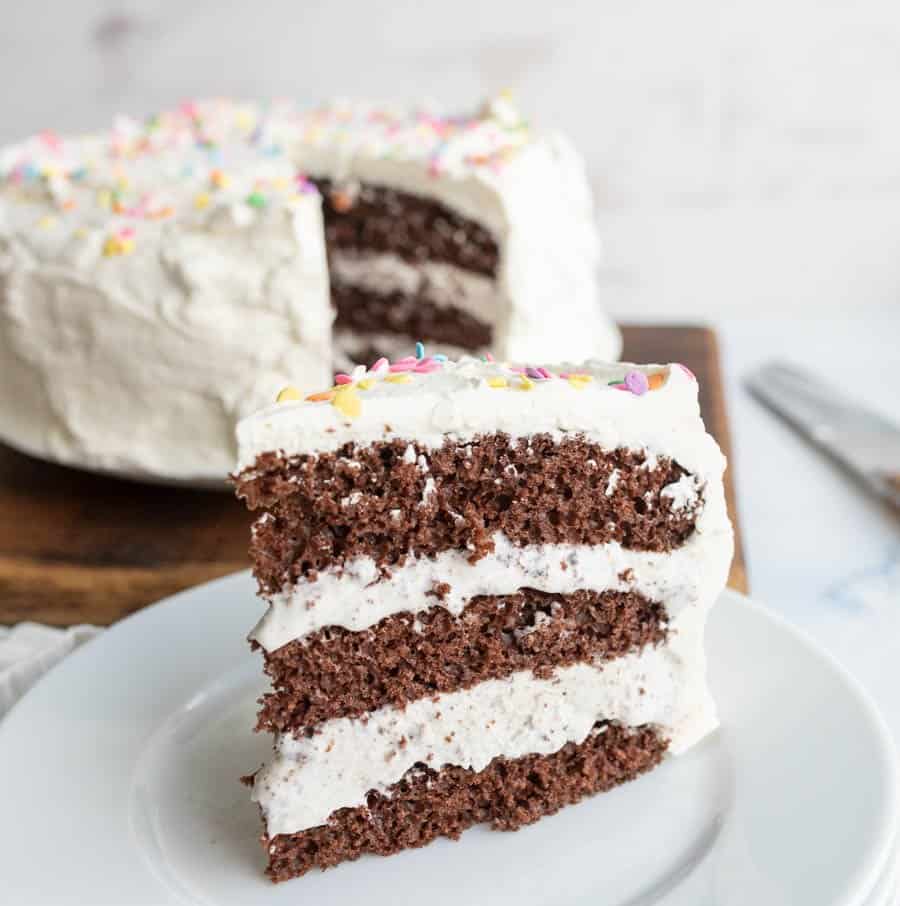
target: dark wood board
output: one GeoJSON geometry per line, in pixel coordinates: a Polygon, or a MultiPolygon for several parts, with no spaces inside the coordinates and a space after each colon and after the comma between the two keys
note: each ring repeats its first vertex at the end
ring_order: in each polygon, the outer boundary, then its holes
{"type": "MultiPolygon", "coordinates": [[[[150,486],[107,478],[41,462],[0,446],[0,625],[29,619],[62,626],[80,623],[108,624],[156,600],[198,583],[246,568],[250,518],[241,504],[226,493],[150,486]]],[[[730,444],[715,333],[703,327],[625,326],[624,360],[644,362],[682,361],[699,376],[702,407],[707,426],[728,455],[730,444]]],[[[743,556],[739,541],[729,584],[742,591],[747,587],[743,556]]],[[[732,517],[737,524],[732,481],[727,488],[732,517]]]]}

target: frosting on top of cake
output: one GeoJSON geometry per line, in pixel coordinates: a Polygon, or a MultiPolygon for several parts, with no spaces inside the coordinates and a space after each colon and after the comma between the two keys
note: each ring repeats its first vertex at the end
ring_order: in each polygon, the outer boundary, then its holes
{"type": "Polygon", "coordinates": [[[301,204],[316,190],[299,174],[289,152],[297,133],[287,103],[257,106],[221,99],[183,105],[140,120],[120,116],[108,131],[67,137],[46,131],[0,151],[0,235],[27,232],[35,254],[59,255],[61,243],[80,240],[80,248],[95,246],[106,258],[134,253],[146,234],[157,234],[175,220],[188,226],[213,226],[224,219],[243,227],[279,208],[301,204]]]}
{"type": "Polygon", "coordinates": [[[397,437],[414,438],[425,446],[440,446],[447,436],[462,439],[499,431],[518,437],[540,432],[579,432],[608,448],[624,446],[672,456],[691,472],[712,473],[721,469],[723,458],[714,441],[706,433],[699,413],[696,378],[682,365],[639,365],[590,361],[582,365],[524,366],[468,357],[452,363],[441,356],[426,356],[420,343],[416,355],[390,363],[383,358],[368,369],[359,365],[351,375],[337,375],[335,387],[304,398],[290,386],[281,392],[278,402],[238,424],[239,470],[252,466],[261,453],[278,452],[288,456],[336,450],[348,442],[365,443],[397,437]]]}

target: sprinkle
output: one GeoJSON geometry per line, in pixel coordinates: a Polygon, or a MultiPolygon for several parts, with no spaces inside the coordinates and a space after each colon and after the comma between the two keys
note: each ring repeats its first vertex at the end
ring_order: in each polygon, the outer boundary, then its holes
{"type": "Polygon", "coordinates": [[[504,388],[508,387],[508,382],[505,378],[501,377],[493,377],[489,378],[487,382],[490,387],[495,388],[504,388]]]}
{"type": "Polygon", "coordinates": [[[355,418],[361,413],[361,403],[354,387],[345,385],[335,392],[332,404],[340,412],[345,416],[349,418],[355,418]]]}
{"type": "Polygon", "coordinates": [[[546,379],[541,369],[529,366],[525,370],[526,375],[530,378],[540,380],[546,379]]]}
{"type": "Polygon", "coordinates": [[[352,378],[348,375],[344,373],[339,373],[335,375],[335,383],[338,385],[346,385],[352,383],[352,378]]]}
{"type": "Polygon", "coordinates": [[[199,210],[205,209],[210,204],[210,197],[208,193],[202,192],[195,196],[194,203],[194,207],[199,210]]]}
{"type": "Polygon", "coordinates": [[[431,373],[440,369],[441,365],[429,358],[430,359],[424,359],[412,369],[414,373],[423,373],[421,374],[431,373]]]}
{"type": "Polygon", "coordinates": [[[649,387],[648,379],[644,373],[636,370],[632,370],[626,374],[624,382],[626,387],[634,394],[639,396],[644,394],[648,391],[649,387]]]}
{"type": "Polygon", "coordinates": [[[417,342],[415,346],[415,355],[416,359],[421,360],[425,357],[425,348],[423,342],[417,342]]]}
{"type": "Polygon", "coordinates": [[[277,403],[281,403],[291,401],[296,401],[302,399],[302,395],[296,387],[292,386],[287,386],[278,393],[276,400],[277,403]]]}
{"type": "Polygon", "coordinates": [[[305,399],[308,401],[318,402],[323,401],[331,401],[335,395],[335,391],[329,390],[308,395],[305,399]]]}
{"type": "Polygon", "coordinates": [[[665,382],[665,376],[661,373],[654,373],[649,376],[648,380],[649,390],[654,391],[660,389],[665,382]]]}
{"type": "Polygon", "coordinates": [[[581,375],[569,375],[567,379],[569,383],[574,389],[581,390],[585,389],[590,380],[585,380],[585,376],[581,375]]]}
{"type": "MultiPolygon", "coordinates": [[[[564,377],[570,379],[574,379],[586,383],[593,381],[593,376],[589,374],[581,373],[576,372],[564,375],[560,375],[560,377],[564,377]]],[[[620,383],[618,382],[610,382],[613,383],[620,383]]]]}
{"type": "Polygon", "coordinates": [[[396,374],[391,374],[385,377],[384,381],[391,383],[406,383],[411,382],[412,378],[406,373],[394,373],[396,374]]]}
{"type": "Polygon", "coordinates": [[[448,357],[444,354],[437,353],[432,356],[435,361],[443,363],[448,361],[448,357]]]}
{"type": "Polygon", "coordinates": [[[133,253],[135,244],[133,238],[122,231],[119,235],[108,237],[103,246],[103,254],[107,257],[111,257],[125,255],[133,253]]]}
{"type": "Polygon", "coordinates": [[[484,354],[484,360],[487,362],[492,363],[496,362],[495,361],[494,357],[489,351],[484,354]]]}
{"type": "Polygon", "coordinates": [[[51,215],[43,215],[37,222],[37,226],[43,229],[47,229],[55,226],[57,222],[57,218],[51,215]]]}
{"type": "Polygon", "coordinates": [[[373,386],[375,382],[371,379],[364,379],[357,382],[357,388],[361,390],[369,390],[373,386]]]}
{"type": "Polygon", "coordinates": [[[217,189],[226,188],[230,181],[229,177],[221,169],[213,169],[210,174],[210,182],[213,187],[217,189]]]}
{"type": "Polygon", "coordinates": [[[266,206],[266,200],[263,194],[257,191],[254,191],[249,194],[245,200],[249,206],[260,209],[266,206]]]}
{"type": "Polygon", "coordinates": [[[518,388],[524,391],[528,391],[533,390],[535,386],[534,382],[524,375],[522,375],[519,382],[518,388]]]}
{"type": "Polygon", "coordinates": [[[390,364],[387,358],[381,357],[372,365],[370,370],[373,372],[379,372],[383,370],[387,370],[390,364]]]}
{"type": "Polygon", "coordinates": [[[390,365],[388,370],[392,373],[412,371],[416,365],[415,361],[401,360],[390,365]]]}

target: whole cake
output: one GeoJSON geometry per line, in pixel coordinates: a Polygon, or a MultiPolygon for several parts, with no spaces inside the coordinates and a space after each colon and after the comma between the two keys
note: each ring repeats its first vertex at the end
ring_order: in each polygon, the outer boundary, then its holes
{"type": "Polygon", "coordinates": [[[328,382],[336,356],[342,367],[368,350],[387,351],[419,334],[449,350],[476,350],[490,343],[506,357],[532,357],[539,343],[548,355],[618,355],[618,334],[597,307],[596,246],[589,193],[578,158],[562,138],[531,132],[505,99],[472,116],[455,117],[351,103],[302,112],[287,102],[258,107],[222,100],[186,104],[142,121],[119,119],[107,132],[65,139],[46,131],[0,154],[0,438],[36,455],[86,467],[175,480],[218,480],[234,463],[234,424],[269,400],[290,378],[309,390],[328,382]],[[331,297],[325,248],[331,263],[331,297]]]}
{"type": "Polygon", "coordinates": [[[368,853],[389,854],[483,823],[508,831],[635,777],[695,744],[717,723],[705,680],[703,631],[707,613],[726,582],[733,544],[722,488],[724,458],[699,417],[696,380],[684,367],[602,364],[520,367],[467,357],[454,363],[417,349],[417,355],[340,375],[334,388],[302,399],[288,387],[278,403],[240,423],[237,492],[257,513],[250,551],[266,610],[250,637],[261,653],[273,688],[261,701],[257,728],[275,733],[273,759],[250,778],[264,821],[269,876],[277,882],[368,853]]]}

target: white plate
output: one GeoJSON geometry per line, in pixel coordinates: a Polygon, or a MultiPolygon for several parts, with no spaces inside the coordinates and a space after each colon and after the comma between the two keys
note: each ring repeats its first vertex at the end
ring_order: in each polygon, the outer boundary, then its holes
{"type": "Polygon", "coordinates": [[[250,577],[243,574],[207,584],[139,612],[75,653],[47,676],[0,725],[0,873],[4,902],[19,904],[208,904],[359,903],[362,890],[368,906],[426,895],[430,906],[465,903],[720,906],[863,906],[886,872],[897,823],[895,757],[883,723],[861,691],[833,662],[785,624],[738,594],[726,592],[712,614],[709,631],[711,677],[723,728],[694,750],[631,784],[594,798],[513,835],[474,829],[456,843],[444,841],[387,859],[370,857],[278,886],[264,880],[257,813],[236,778],[256,767],[268,748],[267,738],[249,733],[261,680],[258,659],[248,651],[243,637],[257,614],[250,577]]]}

